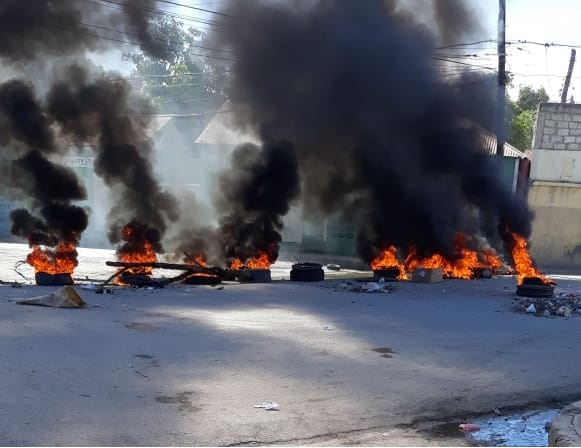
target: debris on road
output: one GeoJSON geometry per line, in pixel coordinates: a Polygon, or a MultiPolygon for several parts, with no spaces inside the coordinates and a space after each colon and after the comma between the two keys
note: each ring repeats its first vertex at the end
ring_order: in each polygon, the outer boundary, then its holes
{"type": "Polygon", "coordinates": [[[465,424],[460,424],[459,427],[460,430],[466,432],[471,432],[480,430],[480,426],[470,423],[463,423],[465,424]]]}
{"type": "Polygon", "coordinates": [[[536,309],[534,304],[531,304],[527,307],[526,312],[529,313],[536,313],[536,309]]]}
{"type": "Polygon", "coordinates": [[[61,308],[85,308],[86,304],[73,287],[69,286],[64,286],[64,287],[50,294],[29,299],[17,301],[16,304],[27,305],[33,305],[50,307],[61,308]]]}
{"type": "Polygon", "coordinates": [[[254,408],[260,408],[269,411],[278,411],[279,409],[279,404],[278,404],[275,402],[264,402],[260,404],[254,406],[254,408]]]}
{"type": "Polygon", "coordinates": [[[334,328],[333,328],[329,326],[325,326],[321,329],[324,331],[334,331],[334,328]]]}
{"type": "Polygon", "coordinates": [[[354,280],[347,280],[338,282],[330,281],[324,282],[320,287],[331,288],[336,292],[345,292],[368,293],[390,293],[397,290],[398,286],[389,282],[374,281],[354,280]]]}
{"type": "Polygon", "coordinates": [[[418,268],[414,268],[412,272],[412,282],[421,283],[437,283],[442,282],[443,278],[443,272],[442,268],[426,268],[420,267],[418,268]]]}
{"type": "Polygon", "coordinates": [[[576,315],[581,315],[581,295],[563,292],[558,294],[551,298],[514,298],[518,301],[514,307],[514,311],[521,313],[528,313],[543,317],[552,317],[556,316],[565,317],[573,317],[576,315]]]}

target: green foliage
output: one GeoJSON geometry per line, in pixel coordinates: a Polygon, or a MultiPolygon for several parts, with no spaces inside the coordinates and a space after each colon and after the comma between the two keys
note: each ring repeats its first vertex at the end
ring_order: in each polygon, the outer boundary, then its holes
{"type": "Polygon", "coordinates": [[[543,86],[538,89],[539,90],[535,90],[529,86],[521,86],[519,90],[518,98],[516,102],[517,107],[522,111],[536,111],[538,104],[543,102],[547,102],[549,98],[543,86]]]}
{"type": "Polygon", "coordinates": [[[510,144],[523,151],[531,147],[535,121],[538,104],[542,102],[547,102],[549,98],[543,86],[536,90],[529,86],[521,86],[519,90],[518,99],[515,101],[507,100],[507,140],[510,144]]]}
{"type": "Polygon", "coordinates": [[[131,60],[135,65],[131,78],[136,88],[149,97],[160,113],[181,113],[204,112],[215,110],[224,101],[227,71],[220,61],[214,62],[209,58],[200,57],[205,50],[196,47],[203,46],[204,36],[200,31],[193,28],[185,28],[183,24],[170,17],[164,15],[160,15],[152,19],[151,25],[152,35],[161,41],[163,46],[166,50],[166,59],[158,59],[139,53],[126,54],[127,58],[131,60]]]}
{"type": "Polygon", "coordinates": [[[522,110],[519,114],[515,116],[511,123],[512,133],[511,144],[516,147],[523,150],[528,149],[531,147],[536,111],[530,110],[522,110]]]}

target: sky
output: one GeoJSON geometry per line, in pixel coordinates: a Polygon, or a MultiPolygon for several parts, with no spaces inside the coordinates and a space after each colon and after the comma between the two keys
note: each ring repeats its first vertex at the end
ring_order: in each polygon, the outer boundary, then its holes
{"type": "MultiPolygon", "coordinates": [[[[524,40],[532,42],[579,45],[576,64],[568,95],[576,97],[576,102],[581,102],[581,0],[506,0],[506,41],[511,42],[524,40]]],[[[551,101],[560,101],[562,88],[569,63],[571,48],[528,44],[523,43],[507,45],[507,70],[514,74],[513,88],[509,89],[509,95],[516,96],[519,85],[530,85],[536,88],[543,86],[549,95],[551,101]]],[[[475,0],[477,4],[475,8],[484,26],[483,39],[497,39],[498,0],[475,0]]],[[[477,50],[488,54],[474,63],[496,68],[497,62],[496,43],[486,44],[492,50],[477,50]]],[[[468,53],[479,53],[472,50],[468,53]]]]}
{"type": "MultiPolygon", "coordinates": [[[[514,74],[513,85],[507,90],[510,97],[517,98],[519,85],[528,85],[538,88],[543,86],[547,92],[551,101],[560,101],[562,89],[570,58],[571,48],[518,43],[515,41],[579,45],[576,65],[567,98],[577,97],[576,102],[581,103],[581,0],[506,0],[506,40],[511,43],[507,48],[506,69],[514,74]]],[[[474,40],[496,40],[497,36],[498,10],[499,0],[466,0],[471,2],[474,12],[481,25],[481,29],[474,40]]],[[[463,47],[451,54],[465,55],[457,60],[478,66],[489,67],[494,70],[483,69],[496,73],[498,62],[496,42],[463,47]],[[477,56],[464,56],[468,54],[477,56]]],[[[221,4],[230,0],[179,0],[185,4],[197,6],[208,9],[219,10],[221,4]]],[[[402,0],[411,3],[420,10],[427,0],[402,0]]],[[[187,8],[178,8],[179,12],[192,15],[193,11],[187,8]]],[[[216,19],[214,15],[200,13],[203,18],[216,19]]],[[[455,64],[458,69],[467,68],[478,68],[455,64]]]]}
{"type": "MultiPolygon", "coordinates": [[[[522,85],[529,85],[537,88],[543,86],[547,92],[551,101],[560,101],[562,89],[570,58],[571,48],[566,47],[537,45],[517,42],[522,41],[536,42],[540,43],[578,45],[581,50],[581,0],[506,0],[506,24],[507,58],[506,68],[514,75],[513,85],[509,87],[508,94],[514,99],[518,94],[518,88],[522,85]]],[[[458,73],[464,70],[481,70],[495,73],[498,65],[496,44],[498,11],[499,0],[465,0],[470,2],[481,27],[467,42],[482,40],[494,40],[490,42],[467,46],[444,52],[448,56],[455,56],[454,60],[472,65],[454,64],[447,65],[455,68],[452,72],[458,73]]],[[[191,6],[218,11],[223,3],[234,0],[175,0],[190,7],[181,7],[165,3],[162,8],[186,16],[204,20],[220,20],[219,16],[192,9],[191,6]]],[[[581,51],[578,52],[577,60],[567,98],[573,96],[577,102],[581,103],[581,51]]],[[[125,74],[130,74],[131,64],[121,62],[121,52],[117,51],[96,59],[98,63],[106,60],[106,65],[125,74]]],[[[421,11],[427,0],[399,0],[414,9],[421,11]]],[[[361,0],[338,0],[342,1],[363,1],[361,0]]],[[[197,23],[186,22],[187,26],[197,23]]]]}

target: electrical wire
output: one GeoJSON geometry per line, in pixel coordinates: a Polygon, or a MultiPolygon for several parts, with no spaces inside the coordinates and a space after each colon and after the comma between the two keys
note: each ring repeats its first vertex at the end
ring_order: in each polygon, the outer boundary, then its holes
{"type": "MultiPolygon", "coordinates": [[[[138,34],[111,28],[106,27],[98,25],[83,23],[85,22],[80,22],[81,25],[88,27],[117,33],[137,37],[139,37],[138,34]]],[[[232,54],[234,53],[230,50],[212,48],[200,45],[190,44],[189,43],[188,48],[191,47],[202,49],[209,51],[224,52],[232,54]]],[[[156,38],[151,37],[150,39],[156,41],[167,43],[171,43],[177,45],[183,45],[185,42],[179,42],[171,40],[167,40],[156,38]]]]}
{"type": "Polygon", "coordinates": [[[234,17],[234,16],[224,13],[211,10],[183,4],[176,2],[168,0],[157,0],[158,2],[163,3],[170,4],[195,10],[213,14],[225,17],[229,17],[230,18],[234,17]]]}

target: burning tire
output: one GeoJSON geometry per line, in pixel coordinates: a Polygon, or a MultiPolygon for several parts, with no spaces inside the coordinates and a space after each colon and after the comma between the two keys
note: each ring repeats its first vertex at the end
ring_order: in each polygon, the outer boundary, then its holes
{"type": "Polygon", "coordinates": [[[184,280],[184,283],[190,285],[216,285],[221,283],[220,277],[213,275],[191,275],[184,280]]]}
{"type": "Polygon", "coordinates": [[[554,293],[554,283],[546,283],[541,279],[534,277],[527,277],[523,279],[523,283],[517,286],[516,294],[519,296],[532,297],[536,297],[543,298],[552,297],[554,293]]]}
{"type": "Polygon", "coordinates": [[[315,263],[298,263],[293,265],[290,274],[290,280],[293,281],[311,282],[316,281],[320,281],[324,280],[324,272],[321,264],[315,263]]]}
{"type": "Polygon", "coordinates": [[[62,286],[73,285],[74,283],[72,276],[68,273],[53,274],[39,271],[35,273],[35,280],[37,285],[42,286],[62,286]]]}

